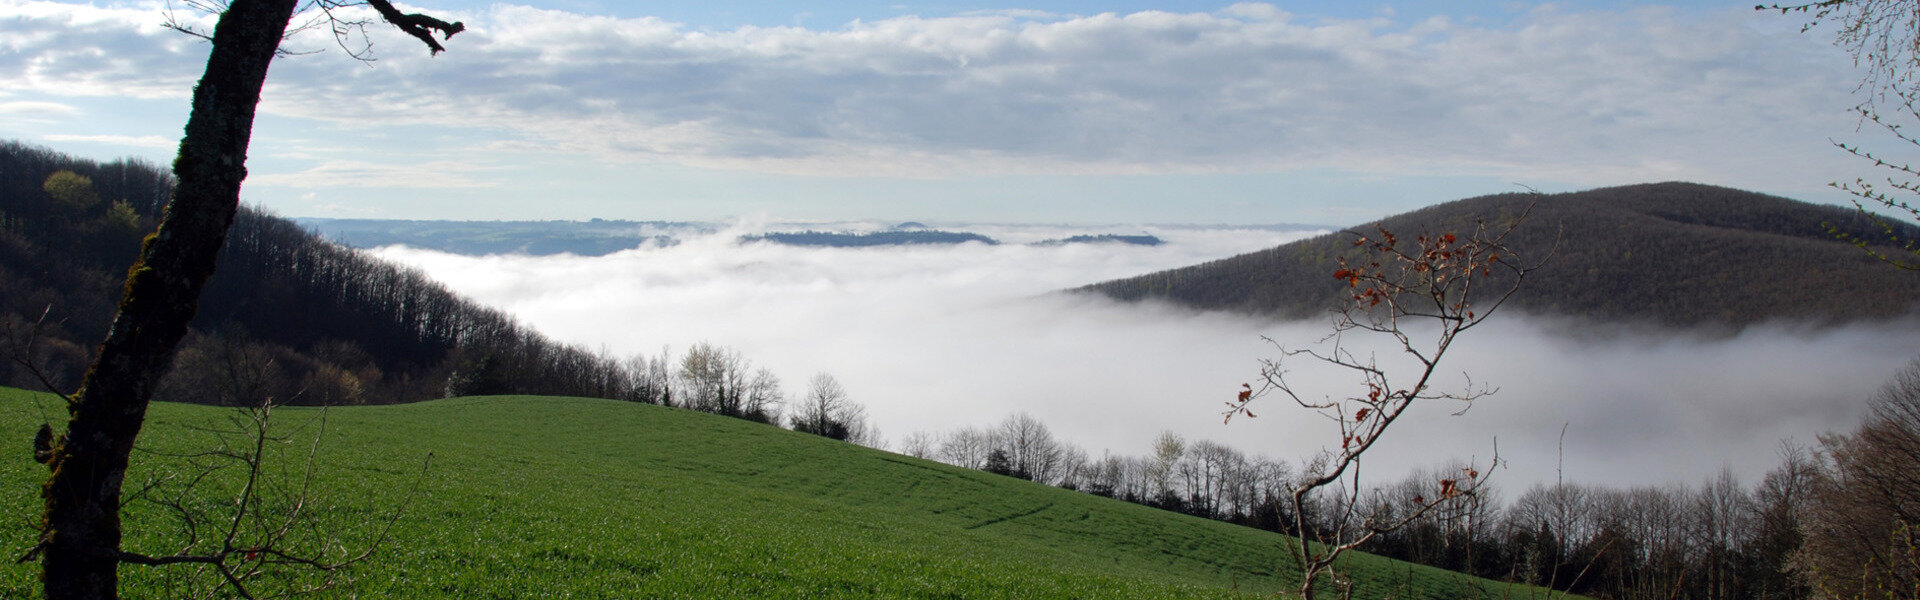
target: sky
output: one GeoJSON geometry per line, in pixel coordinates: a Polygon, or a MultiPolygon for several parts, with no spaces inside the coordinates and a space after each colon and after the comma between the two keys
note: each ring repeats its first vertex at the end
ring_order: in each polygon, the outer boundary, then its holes
{"type": "MultiPolygon", "coordinates": [[[[1844,200],[1825,184],[1872,173],[1831,143],[1875,139],[1848,113],[1858,72],[1821,32],[1801,33],[1801,20],[1737,2],[1350,2],[1240,3],[1191,1],[843,2],[800,5],[768,1],[675,3],[557,0],[517,4],[451,0],[412,7],[468,24],[439,57],[383,26],[343,45],[371,51],[372,63],[354,61],[323,27],[291,37],[271,71],[253,141],[244,198],[285,216],[448,219],[860,219],[1078,223],[1303,223],[1344,226],[1445,200],[1525,189],[1555,191],[1684,179],[1825,202],[1844,200]]],[[[0,0],[0,135],[100,159],[126,156],[169,163],[207,45],[161,26],[170,11],[164,2],[0,0]]],[[[204,27],[211,19],[179,6],[172,17],[204,27]]]]}
{"type": "MultiPolygon", "coordinates": [[[[1293,348],[1310,347],[1330,330],[1325,318],[1291,322],[1055,294],[1057,290],[1269,247],[1315,232],[1225,227],[971,226],[1005,244],[816,249],[737,241],[742,234],[799,229],[868,230],[885,224],[737,222],[707,236],[682,232],[676,245],[649,244],[605,256],[462,256],[396,246],[375,251],[381,257],[420,268],[465,295],[508,312],[550,336],[616,357],[676,358],[700,341],[730,348],[780,377],[789,397],[799,397],[817,372],[834,376],[894,446],[918,431],[937,438],[963,427],[988,427],[1024,411],[1091,455],[1144,455],[1162,430],[1295,463],[1339,443],[1330,422],[1272,395],[1251,406],[1258,418],[1223,423],[1223,410],[1243,382],[1259,383],[1260,359],[1279,356],[1263,336],[1293,348]],[[1152,234],[1167,241],[1161,246],[1067,244],[1036,247],[1025,242],[1101,233],[1152,234]]],[[[1873,393],[1920,352],[1913,322],[1817,328],[1776,323],[1717,335],[1608,323],[1605,335],[1570,335],[1566,322],[1505,312],[1461,337],[1440,373],[1447,390],[1460,390],[1462,374],[1498,390],[1458,417],[1454,403],[1424,404],[1390,430],[1365,464],[1368,481],[1387,482],[1455,460],[1488,463],[1497,449],[1504,466],[1496,483],[1516,497],[1530,486],[1557,480],[1612,485],[1695,485],[1727,469],[1749,486],[1777,465],[1781,443],[1815,444],[1821,433],[1850,430],[1860,422],[1873,393]]],[[[1311,398],[1363,389],[1339,372],[1295,363],[1290,368],[1311,398]]],[[[1387,347],[1376,347],[1383,366],[1405,367],[1387,347]]]]}

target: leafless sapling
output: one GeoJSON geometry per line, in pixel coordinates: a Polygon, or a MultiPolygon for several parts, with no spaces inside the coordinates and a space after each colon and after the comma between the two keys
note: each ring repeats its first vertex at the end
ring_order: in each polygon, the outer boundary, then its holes
{"type": "Polygon", "coordinates": [[[1290,348],[1270,339],[1280,356],[1262,360],[1260,388],[1245,383],[1235,399],[1227,403],[1226,419],[1255,416],[1250,409],[1255,400],[1277,392],[1298,407],[1324,416],[1336,429],[1341,445],[1314,456],[1291,487],[1292,527],[1299,537],[1292,550],[1300,569],[1299,595],[1312,600],[1323,577],[1347,594],[1352,584],[1335,567],[1343,554],[1382,534],[1394,531],[1433,512],[1468,504],[1499,463],[1497,445],[1489,464],[1465,467],[1438,480],[1433,498],[1420,495],[1405,499],[1411,509],[1386,515],[1362,510],[1361,459],[1415,406],[1448,401],[1464,412],[1476,400],[1497,391],[1469,380],[1459,389],[1436,382],[1441,364],[1459,336],[1487,321],[1546,260],[1526,261],[1509,245],[1509,237],[1531,211],[1532,205],[1500,223],[1479,222],[1469,234],[1421,234],[1408,241],[1381,227],[1371,234],[1349,232],[1359,253],[1341,259],[1333,276],[1346,284],[1344,306],[1333,315],[1333,332],[1312,347],[1290,348]],[[1358,390],[1344,397],[1316,397],[1288,377],[1289,367],[1299,361],[1326,365],[1354,377],[1358,390]],[[1351,334],[1387,340],[1410,368],[1384,366],[1376,355],[1357,351],[1346,343],[1351,334]],[[1334,493],[1333,509],[1321,523],[1311,523],[1310,496],[1322,491],[1334,493]]]}

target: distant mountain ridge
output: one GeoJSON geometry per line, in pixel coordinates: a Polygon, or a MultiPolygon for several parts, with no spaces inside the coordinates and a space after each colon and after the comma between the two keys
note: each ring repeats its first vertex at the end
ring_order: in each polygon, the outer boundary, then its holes
{"type": "Polygon", "coordinates": [[[718,229],[717,225],[685,222],[608,220],[572,221],[470,221],[297,218],[292,220],[339,244],[357,248],[374,248],[392,245],[403,245],[465,255],[518,254],[537,255],[572,254],[582,256],[600,256],[634,248],[648,241],[663,246],[677,243],[676,236],[688,232],[709,233],[718,229]]]}
{"type": "Polygon", "coordinates": [[[970,232],[955,232],[914,228],[862,233],[850,233],[823,231],[775,232],[741,237],[742,242],[767,242],[796,246],[851,248],[883,246],[953,245],[971,242],[998,246],[998,241],[990,237],[970,232]]]}
{"type": "MultiPolygon", "coordinates": [[[[399,245],[472,256],[508,254],[602,256],[651,244],[656,247],[673,246],[689,236],[710,235],[725,229],[722,224],[695,222],[608,220],[570,221],[476,221],[297,218],[291,220],[342,246],[368,248],[399,245]]],[[[999,245],[1002,241],[977,232],[938,230],[917,222],[906,222],[878,231],[838,230],[775,231],[739,237],[741,243],[763,242],[802,247],[860,248],[908,246],[945,246],[972,243],[999,245]]],[[[1057,246],[1073,244],[1160,245],[1166,242],[1152,234],[1078,234],[1074,236],[1029,242],[1037,246],[1057,246]]]]}
{"type": "MultiPolygon", "coordinates": [[[[1920,295],[1920,274],[1896,269],[1833,237],[1826,225],[1869,239],[1887,239],[1879,225],[1857,211],[1716,186],[1672,182],[1615,187],[1553,195],[1501,194],[1444,203],[1350,228],[1364,234],[1382,227],[1407,239],[1418,233],[1467,232],[1481,218],[1493,223],[1520,214],[1529,203],[1537,202],[1529,218],[1514,232],[1512,242],[1523,257],[1541,257],[1558,242],[1558,251],[1512,300],[1512,306],[1531,314],[1580,317],[1601,322],[1636,322],[1676,326],[1743,326],[1774,320],[1832,323],[1910,316],[1920,295]]],[[[1086,286],[1072,291],[1099,294],[1126,301],[1159,300],[1201,309],[1241,312],[1293,319],[1322,315],[1340,304],[1342,284],[1332,277],[1338,255],[1354,252],[1351,232],[1330,234],[1207,263],[1086,286]]],[[[1899,225],[1910,236],[1920,228],[1899,225]]]]}

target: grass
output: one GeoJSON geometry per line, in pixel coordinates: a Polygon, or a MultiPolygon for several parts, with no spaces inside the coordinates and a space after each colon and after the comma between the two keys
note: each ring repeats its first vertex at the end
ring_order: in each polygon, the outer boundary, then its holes
{"type": "MultiPolygon", "coordinates": [[[[323,594],[328,597],[422,598],[1257,598],[1291,587],[1292,565],[1280,536],[702,413],[604,400],[532,397],[476,397],[408,405],[330,409],[319,430],[314,409],[278,409],[276,424],[320,436],[315,519],[320,528],[351,540],[367,540],[417,480],[419,491],[381,552],[352,571],[353,584],[323,594]],[[430,452],[432,469],[416,476],[430,452]]],[[[57,397],[0,388],[0,448],[0,497],[9,519],[0,524],[0,550],[11,560],[32,544],[45,468],[31,461],[28,443],[40,423],[65,416],[57,397]]],[[[227,424],[232,409],[156,403],[151,410],[127,485],[189,471],[177,455],[209,446],[208,428],[227,424]]],[[[1362,555],[1351,564],[1363,598],[1528,597],[1538,591],[1362,555]]],[[[170,553],[181,534],[178,525],[151,503],[133,503],[127,515],[127,548],[153,554],[170,553]]],[[[172,596],[181,569],[126,566],[121,569],[126,597],[172,596]]],[[[0,597],[35,597],[37,564],[0,570],[0,597]]],[[[309,446],[279,445],[279,463],[298,470],[309,446]]]]}

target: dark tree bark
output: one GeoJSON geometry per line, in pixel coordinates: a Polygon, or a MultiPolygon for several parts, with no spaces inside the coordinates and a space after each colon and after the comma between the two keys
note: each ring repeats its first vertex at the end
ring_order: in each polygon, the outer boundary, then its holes
{"type": "Polygon", "coordinates": [[[196,88],[192,111],[174,168],[178,183],[158,229],[143,245],[141,258],[130,271],[117,316],[91,367],[69,403],[70,420],[48,463],[52,473],[43,490],[45,509],[42,538],[43,590],[48,600],[117,598],[120,541],[120,491],[130,454],[156,383],[170,364],[177,346],[196,310],[199,292],[212,271],[236,209],[252,124],[264,79],[298,0],[241,0],[233,2],[217,23],[206,71],[196,88]]]}
{"type": "MultiPolygon", "coordinates": [[[[39,546],[44,594],[49,600],[117,598],[117,566],[123,562],[151,562],[121,550],[120,495],[124,475],[153,390],[172,361],[176,349],[196,311],[200,291],[211,274],[237,208],[252,124],[266,75],[299,0],[234,0],[217,20],[206,70],[195,89],[192,112],[173,168],[178,182],[157,231],[143,243],[139,262],[130,270],[114,323],[76,393],[69,400],[70,419],[65,432],[43,450],[51,475],[43,490],[45,509],[39,546]]],[[[441,29],[448,37],[459,30],[458,24],[423,23],[410,14],[402,27],[412,34],[423,28],[441,29]]],[[[385,14],[393,10],[384,0],[369,0],[385,14]]]]}

